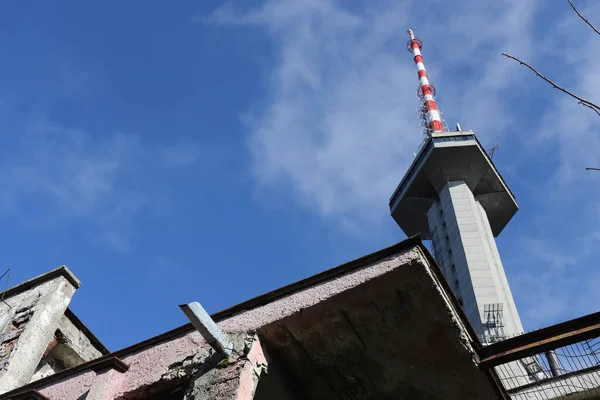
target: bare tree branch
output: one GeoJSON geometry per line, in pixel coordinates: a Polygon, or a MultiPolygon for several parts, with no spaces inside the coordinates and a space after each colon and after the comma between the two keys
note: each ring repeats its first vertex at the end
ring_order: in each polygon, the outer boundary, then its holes
{"type": "Polygon", "coordinates": [[[600,111],[597,109],[587,104],[581,102],[577,103],[580,104],[591,109],[598,114],[599,117],[600,115],[600,111]]]}
{"type": "Polygon", "coordinates": [[[589,26],[598,34],[600,35],[600,30],[599,30],[587,19],[583,16],[572,2],[572,0],[568,0],[569,3],[578,16],[589,26]]]}
{"type": "Polygon", "coordinates": [[[578,100],[580,104],[589,108],[595,111],[600,116],[600,106],[583,98],[578,96],[566,89],[558,85],[548,78],[543,75],[530,65],[523,61],[515,57],[505,53],[501,54],[506,57],[516,61],[520,64],[523,65],[532,71],[539,77],[548,83],[555,88],[578,100]]]}

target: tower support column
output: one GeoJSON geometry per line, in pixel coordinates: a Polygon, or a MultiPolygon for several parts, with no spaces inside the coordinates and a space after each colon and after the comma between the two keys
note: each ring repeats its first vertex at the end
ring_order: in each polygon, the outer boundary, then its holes
{"type": "Polygon", "coordinates": [[[523,329],[495,242],[485,210],[464,181],[452,181],[447,183],[439,193],[439,199],[430,208],[427,215],[435,256],[454,292],[459,299],[470,322],[483,341],[487,339],[500,339],[504,336],[512,336],[522,333],[523,329]]]}

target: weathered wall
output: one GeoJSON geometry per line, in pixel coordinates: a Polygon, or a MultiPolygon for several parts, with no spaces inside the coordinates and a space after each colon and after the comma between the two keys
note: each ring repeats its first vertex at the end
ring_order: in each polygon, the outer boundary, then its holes
{"type": "Polygon", "coordinates": [[[90,340],[88,336],[83,332],[65,315],[61,320],[58,327],[58,338],[59,343],[67,345],[85,362],[101,357],[103,354],[90,340]]]}
{"type": "MultiPolygon", "coordinates": [[[[181,336],[129,355],[121,359],[130,367],[126,373],[113,372],[110,377],[105,374],[96,374],[91,388],[72,390],[73,383],[68,380],[60,382],[52,382],[38,390],[50,399],[77,400],[83,391],[90,390],[91,394],[100,393],[106,398],[115,398],[132,399],[141,396],[150,391],[153,385],[166,385],[185,376],[190,376],[190,372],[209,359],[214,353],[202,338],[198,332],[194,331],[181,336]]],[[[420,252],[413,250],[408,250],[332,279],[293,293],[274,302],[250,309],[242,313],[222,320],[218,324],[224,331],[231,335],[238,333],[252,332],[264,325],[280,320],[303,309],[313,306],[344,291],[358,286],[376,277],[381,276],[402,265],[420,259],[420,252]]],[[[216,380],[221,379],[215,375],[216,380]]]]}
{"type": "Polygon", "coordinates": [[[70,379],[54,382],[38,391],[49,399],[78,400],[85,392],[86,400],[143,399],[164,387],[169,387],[193,379],[186,399],[220,399],[221,397],[211,397],[214,393],[208,390],[216,390],[216,394],[234,393],[243,397],[234,397],[241,399],[252,399],[260,374],[266,367],[266,360],[257,338],[253,335],[239,334],[232,336],[236,350],[228,360],[221,360],[196,332],[191,332],[158,345],[130,355],[122,360],[129,365],[129,370],[124,373],[111,369],[95,373],[90,371],[70,379]]]}
{"type": "Polygon", "coordinates": [[[85,394],[88,393],[96,379],[96,373],[90,370],[88,370],[80,373],[74,374],[54,383],[40,391],[42,395],[46,396],[49,399],[73,400],[82,399],[86,399],[85,394]]]}
{"type": "Polygon", "coordinates": [[[73,313],[69,313],[62,316],[57,330],[55,331],[54,336],[48,345],[43,357],[36,369],[36,371],[31,379],[32,382],[98,358],[105,354],[103,352],[104,347],[100,345],[94,337],[95,341],[90,340],[90,334],[86,329],[82,330],[68,317],[73,313]]]}
{"type": "Polygon", "coordinates": [[[231,337],[234,344],[233,354],[215,366],[208,364],[207,369],[201,368],[197,371],[185,396],[185,400],[252,400],[262,374],[267,368],[267,360],[261,344],[255,335],[238,334],[231,337]]]}
{"type": "Polygon", "coordinates": [[[122,361],[129,365],[129,370],[125,373],[116,372],[111,375],[91,372],[92,382],[82,381],[81,385],[85,384],[85,388],[73,390],[73,384],[69,379],[58,382],[53,382],[39,391],[50,399],[77,400],[81,394],[87,390],[111,400],[131,394],[130,398],[139,397],[150,391],[151,387],[156,384],[165,384],[190,374],[195,364],[209,357],[211,353],[210,349],[196,331],[184,335],[124,357],[122,361]]]}
{"type": "Polygon", "coordinates": [[[0,341],[0,394],[29,383],[39,363],[59,324],[65,310],[68,306],[76,287],[73,283],[76,278],[66,279],[64,275],[58,275],[51,279],[40,283],[6,298],[0,305],[1,324],[0,341]]]}

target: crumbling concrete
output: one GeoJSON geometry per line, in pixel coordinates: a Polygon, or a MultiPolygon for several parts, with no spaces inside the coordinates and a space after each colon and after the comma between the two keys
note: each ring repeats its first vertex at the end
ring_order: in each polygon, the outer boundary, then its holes
{"type": "Polygon", "coordinates": [[[63,316],[51,342],[48,345],[42,359],[38,365],[31,381],[35,381],[98,358],[109,352],[98,340],[78,319],[73,313],[69,311],[63,316]]]}
{"type": "Polygon", "coordinates": [[[63,357],[65,366],[70,367],[101,357],[104,354],[103,349],[99,348],[97,344],[93,343],[88,333],[82,331],[79,327],[74,324],[69,316],[65,314],[62,318],[56,332],[56,337],[59,345],[54,349],[54,353],[68,351],[66,348],[72,349],[70,353],[76,354],[76,356],[72,355],[73,361],[66,360],[67,354],[63,357]]]}
{"type": "Polygon", "coordinates": [[[201,368],[193,379],[192,383],[185,396],[185,400],[253,400],[260,376],[267,370],[267,360],[263,349],[257,336],[251,335],[238,334],[234,341],[234,351],[229,357],[224,359],[214,368],[207,370],[201,368]]]}
{"type": "Polygon", "coordinates": [[[2,321],[4,328],[0,335],[0,394],[30,382],[36,369],[55,333],[75,291],[79,286],[79,282],[64,266],[47,275],[48,280],[29,281],[19,286],[23,286],[21,291],[11,288],[0,307],[0,313],[5,316],[2,321]]]}

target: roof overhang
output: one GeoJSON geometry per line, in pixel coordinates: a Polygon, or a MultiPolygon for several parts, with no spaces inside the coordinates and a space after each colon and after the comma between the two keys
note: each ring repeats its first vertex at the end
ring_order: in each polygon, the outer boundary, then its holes
{"type": "MultiPolygon", "coordinates": [[[[502,399],[503,392],[493,371],[484,371],[477,367],[475,349],[479,346],[476,336],[432,257],[418,238],[412,238],[398,244],[235,306],[211,316],[222,330],[231,335],[247,332],[256,332],[271,358],[270,366],[279,370],[298,386],[298,398],[311,399],[333,398],[348,399],[397,399],[400,393],[407,398],[482,399],[502,399]]],[[[164,376],[163,365],[176,365],[191,356],[208,347],[197,331],[189,324],[175,330],[32,383],[18,390],[0,396],[4,399],[33,388],[43,393],[55,393],[65,387],[82,392],[86,390],[76,379],[101,379],[91,373],[116,357],[130,367],[118,377],[122,386],[135,390],[135,385],[149,384],[164,376]]]]}

